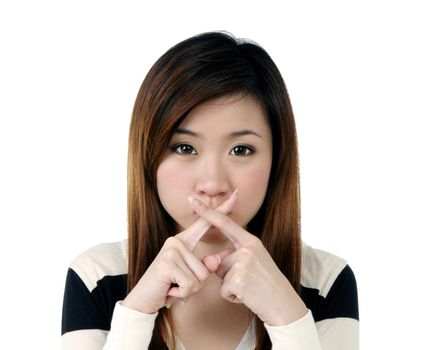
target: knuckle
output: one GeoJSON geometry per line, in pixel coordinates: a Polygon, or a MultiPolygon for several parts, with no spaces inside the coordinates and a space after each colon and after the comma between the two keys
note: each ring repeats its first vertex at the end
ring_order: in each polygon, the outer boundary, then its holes
{"type": "Polygon", "coordinates": [[[237,289],[242,290],[245,284],[244,279],[241,277],[239,276],[235,278],[234,283],[237,287],[237,289]]]}
{"type": "Polygon", "coordinates": [[[198,282],[193,280],[188,280],[184,287],[184,288],[187,292],[187,294],[194,293],[192,292],[197,292],[200,288],[200,286],[198,282]]]}
{"type": "Polygon", "coordinates": [[[195,290],[197,286],[195,282],[196,281],[190,280],[185,284],[185,289],[189,291],[195,290]]]}
{"type": "Polygon", "coordinates": [[[257,252],[260,250],[261,246],[263,246],[262,242],[258,237],[254,236],[253,236],[246,245],[245,248],[250,250],[253,254],[253,252],[257,252]]]}
{"type": "Polygon", "coordinates": [[[167,248],[173,246],[173,238],[175,237],[170,237],[166,239],[163,246],[165,247],[163,248],[167,248]]]}
{"type": "Polygon", "coordinates": [[[169,259],[165,258],[165,259],[160,260],[157,265],[156,272],[157,273],[159,277],[164,277],[168,275],[168,270],[169,272],[172,267],[172,265],[170,262],[171,259],[169,259]]]}
{"type": "Polygon", "coordinates": [[[240,261],[236,261],[233,265],[233,269],[239,273],[244,269],[244,266],[240,261]]]}
{"type": "Polygon", "coordinates": [[[176,249],[174,248],[169,248],[171,249],[167,249],[163,254],[163,259],[170,260],[170,261],[175,260],[178,255],[178,253],[176,249]]]}
{"type": "Polygon", "coordinates": [[[170,236],[172,237],[168,237],[165,242],[164,245],[172,247],[174,247],[178,245],[180,241],[179,240],[179,239],[174,236],[170,236]]]}
{"type": "Polygon", "coordinates": [[[256,236],[253,236],[252,239],[252,245],[255,247],[259,247],[263,245],[261,239],[256,236]]]}
{"type": "Polygon", "coordinates": [[[252,250],[252,249],[245,247],[241,247],[239,251],[240,255],[241,255],[245,258],[249,258],[250,259],[254,257],[255,256],[252,250]]]}
{"type": "Polygon", "coordinates": [[[187,289],[183,288],[180,288],[180,290],[179,297],[181,298],[185,298],[189,296],[190,294],[187,289]]]}

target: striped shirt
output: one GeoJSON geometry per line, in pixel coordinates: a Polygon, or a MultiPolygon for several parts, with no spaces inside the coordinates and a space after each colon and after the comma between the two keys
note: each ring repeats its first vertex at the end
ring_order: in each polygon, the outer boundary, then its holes
{"type": "MultiPolygon", "coordinates": [[[[78,349],[83,350],[118,350],[147,349],[152,336],[155,320],[158,314],[145,314],[122,306],[120,302],[126,297],[128,262],[128,239],[117,242],[100,244],[87,250],[76,257],[68,269],[65,287],[62,315],[62,350],[78,349]]],[[[263,324],[271,340],[273,349],[311,350],[315,349],[332,350],[359,350],[359,321],[357,288],[354,274],[346,261],[332,254],[309,246],[303,242],[302,250],[301,297],[308,309],[308,313],[303,318],[285,326],[272,326],[263,324]]],[[[255,349],[254,319],[235,350],[251,350],[255,349]]],[[[185,350],[184,346],[177,336],[177,350],[185,350]]]]}

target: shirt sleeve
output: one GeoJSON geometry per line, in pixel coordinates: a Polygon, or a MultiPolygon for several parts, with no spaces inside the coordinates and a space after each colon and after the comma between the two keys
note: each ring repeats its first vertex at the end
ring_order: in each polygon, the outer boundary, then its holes
{"type": "Polygon", "coordinates": [[[334,281],[325,297],[318,294],[318,290],[314,291],[314,297],[307,298],[308,312],[304,317],[288,325],[282,326],[271,326],[264,324],[272,343],[273,349],[314,350],[322,349],[323,350],[359,350],[359,312],[356,279],[349,265],[346,265],[337,276],[334,281]]]}
{"type": "Polygon", "coordinates": [[[94,297],[91,292],[77,273],[71,268],[69,268],[67,273],[65,287],[62,312],[62,335],[68,332],[83,329],[96,329],[109,330],[109,323],[98,299],[94,297]]]}
{"type": "Polygon", "coordinates": [[[61,346],[62,350],[117,350],[148,349],[151,339],[156,318],[158,314],[146,314],[124,307],[119,300],[109,308],[109,302],[112,298],[100,297],[97,289],[90,291],[82,279],[73,269],[69,267],[66,279],[62,316],[62,333],[61,346]]]}
{"type": "Polygon", "coordinates": [[[158,316],[158,312],[154,314],[146,314],[123,306],[119,300],[115,306],[110,330],[104,350],[147,350],[151,340],[156,318],[158,316]]]}
{"type": "Polygon", "coordinates": [[[306,315],[300,319],[290,324],[282,326],[271,326],[264,323],[264,326],[268,333],[271,341],[273,350],[285,349],[300,350],[322,350],[319,339],[317,329],[311,312],[309,309],[306,315]]]}
{"type": "Polygon", "coordinates": [[[336,350],[340,349],[347,350],[359,350],[359,312],[357,286],[355,277],[353,272],[349,265],[346,265],[344,269],[340,272],[328,293],[318,304],[316,315],[314,315],[322,347],[325,350],[336,350]]]}

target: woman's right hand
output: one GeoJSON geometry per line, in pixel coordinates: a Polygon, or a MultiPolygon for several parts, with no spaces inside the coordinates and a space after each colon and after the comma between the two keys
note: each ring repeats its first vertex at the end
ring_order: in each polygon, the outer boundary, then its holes
{"type": "MultiPolygon", "coordinates": [[[[168,307],[177,300],[187,298],[198,291],[202,287],[204,282],[210,274],[216,271],[220,263],[220,259],[233,252],[230,248],[213,256],[209,256],[203,262],[194,255],[193,251],[197,243],[210,226],[204,219],[200,218],[185,230],[180,233],[168,238],[154,260],[133,289],[121,303],[124,306],[147,314],[151,314],[155,313],[164,306],[168,307]]],[[[216,209],[227,215],[233,207],[236,199],[234,194],[237,190],[216,209]]]]}

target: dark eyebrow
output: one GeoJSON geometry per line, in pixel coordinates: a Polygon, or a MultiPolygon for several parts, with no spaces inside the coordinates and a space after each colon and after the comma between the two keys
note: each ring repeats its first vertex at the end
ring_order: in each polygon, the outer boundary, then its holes
{"type": "Polygon", "coordinates": [[[254,135],[260,138],[262,138],[262,136],[255,132],[250,130],[244,129],[243,130],[231,132],[228,136],[233,137],[249,135],[254,135]]]}
{"type": "MultiPolygon", "coordinates": [[[[235,131],[228,134],[228,137],[231,138],[248,135],[254,135],[260,138],[262,138],[262,136],[255,132],[247,129],[242,129],[244,130],[235,131]]],[[[201,134],[196,133],[190,130],[182,128],[179,128],[175,130],[175,134],[183,134],[188,135],[199,138],[202,138],[201,134]]]]}
{"type": "Polygon", "coordinates": [[[196,137],[200,137],[196,133],[187,129],[179,128],[177,129],[176,129],[174,133],[177,134],[183,134],[190,135],[196,137]]]}

